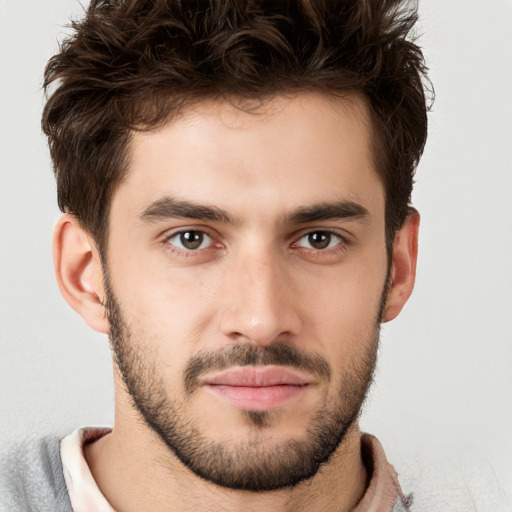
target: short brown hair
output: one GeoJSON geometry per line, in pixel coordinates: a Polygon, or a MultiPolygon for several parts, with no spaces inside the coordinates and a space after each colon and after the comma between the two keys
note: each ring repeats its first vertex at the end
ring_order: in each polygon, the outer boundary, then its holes
{"type": "Polygon", "coordinates": [[[426,68],[421,50],[410,38],[418,15],[405,0],[256,0],[92,0],[85,17],[72,23],[74,33],[61,44],[60,52],[51,58],[46,68],[44,86],[49,96],[41,123],[48,138],[57,181],[60,210],[73,214],[94,237],[101,250],[106,239],[109,205],[113,192],[128,169],[128,146],[133,130],[156,128],[192,102],[208,98],[264,99],[280,94],[314,90],[336,95],[357,92],[364,95],[368,102],[373,130],[373,144],[376,167],[386,190],[386,238],[390,252],[395,233],[407,216],[415,170],[424,147],[427,133],[426,68]]]}

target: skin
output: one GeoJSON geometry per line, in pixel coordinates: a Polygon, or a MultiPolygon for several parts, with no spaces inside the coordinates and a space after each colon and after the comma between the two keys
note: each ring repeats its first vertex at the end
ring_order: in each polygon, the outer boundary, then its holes
{"type": "MultiPolygon", "coordinates": [[[[271,424],[256,430],[239,408],[201,387],[186,400],[187,420],[199,426],[204,437],[223,444],[257,442],[268,454],[290,439],[302,439],[315,412],[326,402],[336,401],[339,385],[372,344],[388,269],[385,241],[384,190],[373,164],[366,107],[362,98],[334,99],[315,93],[302,93],[292,97],[276,97],[251,114],[224,102],[202,102],[157,131],[135,134],[132,141],[129,173],[113,195],[109,221],[108,268],[110,284],[132,334],[131,341],[147,352],[169,396],[184,404],[186,395],[182,373],[188,361],[198,353],[217,351],[236,343],[267,347],[279,339],[328,362],[333,378],[313,380],[304,392],[273,409],[271,424]],[[231,219],[201,220],[164,215],[145,215],[155,204],[169,198],[222,209],[231,219]],[[315,220],[292,218],[300,208],[339,203],[358,205],[364,214],[315,220]],[[184,251],[177,233],[186,229],[205,232],[209,237],[198,250],[184,251]],[[331,232],[331,242],[325,250],[312,247],[309,233],[331,232]]],[[[360,436],[356,421],[335,453],[314,477],[291,488],[259,493],[227,489],[201,479],[180,463],[166,445],[140,418],[116,368],[115,374],[116,412],[113,433],[86,447],[86,456],[97,483],[116,511],[167,510],[168,502],[177,510],[351,511],[364,493],[368,477],[360,456],[360,436]]],[[[63,296],[96,331],[110,332],[104,308],[105,294],[101,263],[94,241],[72,216],[64,215],[56,226],[54,241],[55,270],[63,296]]],[[[396,237],[382,322],[396,317],[412,292],[417,254],[418,214],[411,213],[396,237]]]]}

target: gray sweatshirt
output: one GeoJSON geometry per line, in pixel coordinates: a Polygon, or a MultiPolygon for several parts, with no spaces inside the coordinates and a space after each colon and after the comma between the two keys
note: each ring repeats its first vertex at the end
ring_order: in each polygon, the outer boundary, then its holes
{"type": "Polygon", "coordinates": [[[27,441],[12,447],[0,457],[0,512],[72,512],[71,506],[63,474],[59,445],[59,439],[55,437],[50,437],[37,440],[27,441]]]}

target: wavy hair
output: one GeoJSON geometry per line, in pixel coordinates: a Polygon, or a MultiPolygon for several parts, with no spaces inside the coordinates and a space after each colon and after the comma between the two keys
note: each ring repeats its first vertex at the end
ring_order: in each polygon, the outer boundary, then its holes
{"type": "Polygon", "coordinates": [[[276,95],[313,90],[341,96],[354,92],[364,95],[369,106],[375,167],[384,184],[386,199],[386,236],[389,254],[396,231],[403,223],[409,209],[414,173],[426,142],[429,81],[422,52],[413,39],[417,12],[404,0],[93,0],[82,19],[72,22],[72,34],[61,43],[60,51],[50,59],[45,70],[44,87],[48,98],[42,118],[43,131],[47,135],[57,183],[59,208],[73,214],[94,237],[100,249],[106,240],[109,205],[112,195],[128,169],[128,148],[132,131],[153,129],[168,121],[193,102],[214,98],[236,101],[248,99],[264,101],[276,95]]]}

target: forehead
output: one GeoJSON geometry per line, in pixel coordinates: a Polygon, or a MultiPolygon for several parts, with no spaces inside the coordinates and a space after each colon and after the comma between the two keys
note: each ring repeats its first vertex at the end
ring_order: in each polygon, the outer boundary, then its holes
{"type": "Polygon", "coordinates": [[[302,93],[297,95],[275,97],[257,106],[223,101],[202,101],[189,108],[178,117],[156,131],[134,133],[130,148],[130,170],[114,195],[112,209],[121,203],[129,207],[131,212],[140,211],[148,204],[166,196],[229,208],[247,211],[250,204],[259,209],[259,215],[282,215],[283,211],[305,204],[344,199],[361,202],[379,202],[382,195],[382,186],[374,168],[371,147],[371,132],[367,106],[361,97],[354,95],[338,98],[316,93],[302,93]]]}

